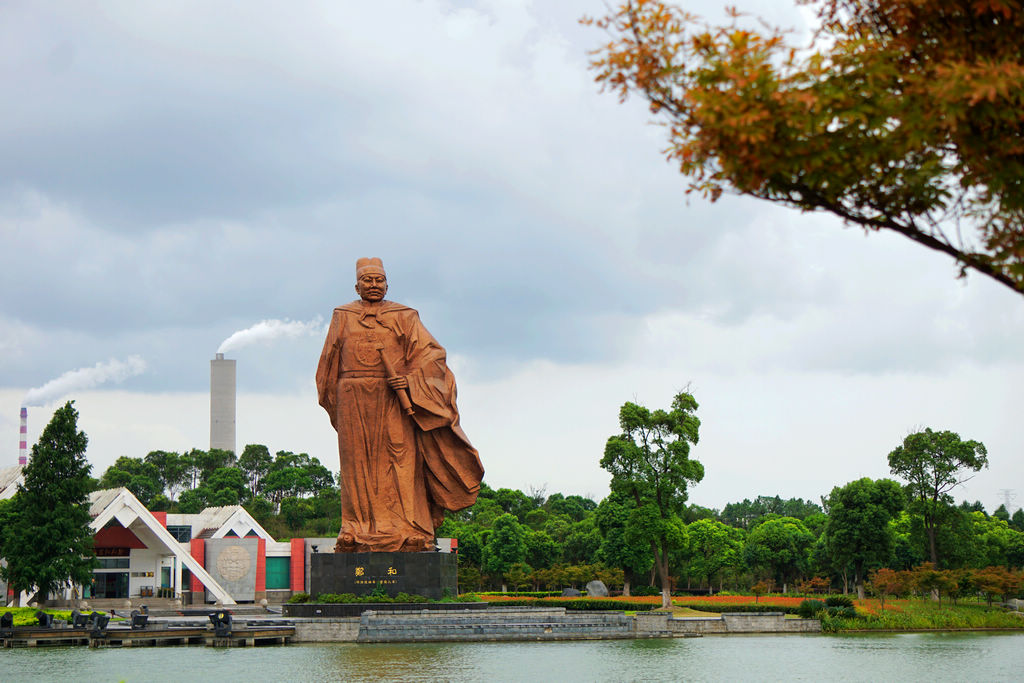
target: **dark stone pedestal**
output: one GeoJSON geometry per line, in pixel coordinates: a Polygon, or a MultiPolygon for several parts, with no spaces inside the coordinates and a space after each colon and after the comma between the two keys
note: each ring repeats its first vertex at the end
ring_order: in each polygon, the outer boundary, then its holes
{"type": "Polygon", "coordinates": [[[380,585],[391,597],[400,592],[427,597],[436,600],[448,596],[454,597],[458,594],[457,577],[457,555],[452,553],[425,552],[413,553],[364,552],[360,553],[319,553],[310,555],[310,594],[314,596],[325,593],[352,593],[358,596],[366,595],[372,592],[380,585]]]}

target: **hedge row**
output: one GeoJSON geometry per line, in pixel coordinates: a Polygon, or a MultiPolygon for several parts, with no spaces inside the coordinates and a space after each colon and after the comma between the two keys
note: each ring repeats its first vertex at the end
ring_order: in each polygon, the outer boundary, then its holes
{"type": "Polygon", "coordinates": [[[537,598],[558,597],[562,597],[562,591],[510,591],[508,592],[494,591],[488,592],[474,592],[475,595],[486,596],[511,596],[529,598],[537,598]]]}
{"type": "Polygon", "coordinates": [[[697,603],[688,603],[682,600],[677,600],[672,603],[680,607],[687,607],[699,611],[717,613],[726,613],[735,612],[752,613],[781,612],[787,614],[798,614],[798,607],[766,604],[719,604],[697,603]]]}
{"type": "Polygon", "coordinates": [[[578,598],[561,599],[555,598],[543,598],[541,599],[505,600],[493,604],[497,606],[556,607],[563,607],[568,610],[587,611],[593,610],[602,611],[648,611],[661,606],[653,603],[646,603],[578,598]]]}

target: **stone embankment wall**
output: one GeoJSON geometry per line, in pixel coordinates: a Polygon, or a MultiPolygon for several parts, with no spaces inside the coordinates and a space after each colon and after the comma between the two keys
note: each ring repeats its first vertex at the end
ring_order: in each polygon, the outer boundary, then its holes
{"type": "Polygon", "coordinates": [[[718,617],[694,617],[674,618],[662,613],[639,613],[632,617],[616,614],[565,613],[564,609],[498,608],[459,615],[451,612],[441,613],[424,610],[420,613],[365,612],[362,617],[292,618],[295,625],[295,642],[412,642],[424,640],[539,640],[681,637],[719,634],[770,633],[820,633],[820,621],[812,619],[787,619],[783,613],[726,613],[718,617]]]}
{"type": "Polygon", "coordinates": [[[821,633],[820,619],[786,619],[784,613],[777,613],[723,613],[720,618],[710,617],[687,617],[667,619],[667,628],[674,635],[701,634],[778,633],[821,633]]]}
{"type": "Polygon", "coordinates": [[[293,642],[355,642],[358,638],[360,622],[360,617],[337,617],[333,618],[301,619],[292,619],[295,625],[295,634],[293,642]]]}

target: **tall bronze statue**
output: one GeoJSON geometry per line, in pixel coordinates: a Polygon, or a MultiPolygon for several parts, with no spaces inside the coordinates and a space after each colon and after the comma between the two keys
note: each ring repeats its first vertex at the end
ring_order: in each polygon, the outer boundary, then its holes
{"type": "Polygon", "coordinates": [[[335,552],[414,552],[434,549],[434,531],[443,519],[443,510],[459,510],[474,504],[484,472],[479,457],[459,425],[454,376],[446,364],[446,353],[420,321],[417,311],[384,298],[387,291],[386,275],[380,258],[362,258],[357,261],[355,288],[361,299],[335,308],[316,374],[319,399],[338,435],[342,513],[342,525],[335,552]]]}

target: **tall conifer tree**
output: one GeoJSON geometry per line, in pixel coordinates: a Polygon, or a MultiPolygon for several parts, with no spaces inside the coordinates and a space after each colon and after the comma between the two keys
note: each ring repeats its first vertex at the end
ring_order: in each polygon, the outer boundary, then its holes
{"type": "Polygon", "coordinates": [[[0,550],[7,563],[0,572],[17,594],[35,588],[39,603],[64,588],[89,583],[96,565],[88,502],[91,466],[85,458],[88,436],[77,428],[78,414],[71,400],[57,410],[32,449],[31,458],[23,472],[24,480],[13,500],[0,535],[0,550]]]}

